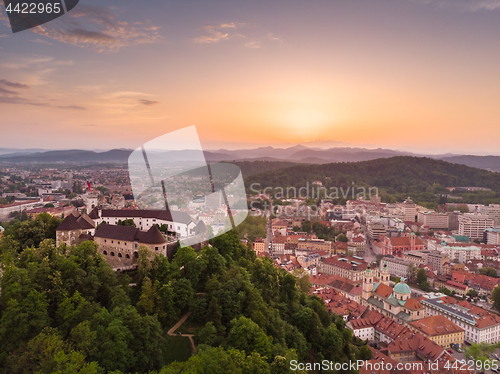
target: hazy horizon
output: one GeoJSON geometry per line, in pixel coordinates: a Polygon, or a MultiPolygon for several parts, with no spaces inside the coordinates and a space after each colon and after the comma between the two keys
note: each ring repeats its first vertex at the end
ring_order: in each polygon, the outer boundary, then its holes
{"type": "MultiPolygon", "coordinates": [[[[419,152],[406,149],[396,149],[365,145],[359,145],[339,144],[335,146],[323,146],[312,143],[296,143],[282,144],[249,144],[240,146],[228,144],[219,148],[204,148],[203,150],[208,152],[227,151],[236,151],[253,150],[261,148],[287,149],[299,146],[303,146],[310,149],[326,150],[335,148],[340,149],[383,150],[426,156],[443,155],[447,154],[460,155],[493,156],[500,156],[500,152],[483,152],[467,153],[458,151],[444,152],[427,152],[423,151],[419,152]]],[[[133,151],[133,149],[124,147],[118,148],[86,148],[82,147],[64,148],[26,148],[4,147],[0,146],[0,150],[5,150],[12,151],[12,153],[26,151],[34,149],[38,152],[61,151],[78,150],[91,151],[99,153],[114,150],[122,150],[133,151]]],[[[181,148],[177,149],[162,149],[156,151],[183,151],[194,150],[189,148],[181,148]]],[[[4,154],[9,154],[4,152],[0,156],[4,154]]]]}

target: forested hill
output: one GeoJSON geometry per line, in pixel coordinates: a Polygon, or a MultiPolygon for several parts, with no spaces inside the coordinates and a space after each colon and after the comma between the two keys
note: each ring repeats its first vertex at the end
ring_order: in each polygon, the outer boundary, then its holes
{"type": "Polygon", "coordinates": [[[242,244],[235,230],[210,240],[211,245],[197,251],[189,247],[179,248],[172,262],[160,254],[151,262],[152,251],[146,247],[139,246],[138,270],[127,274],[116,274],[101,255],[95,242],[87,241],[75,247],[55,246],[54,242],[57,220],[41,214],[34,220],[9,223],[0,242],[0,287],[0,374],[46,373],[113,374],[245,373],[251,374],[305,373],[290,370],[290,360],[317,362],[326,359],[341,363],[370,359],[372,354],[365,342],[354,337],[340,316],[329,314],[322,299],[309,294],[311,284],[307,275],[299,278],[274,265],[270,258],[259,259],[250,247],[242,244]],[[196,352],[192,357],[192,347],[187,336],[178,336],[178,332],[194,334],[196,352]],[[179,320],[191,313],[185,322],[179,320]],[[173,336],[166,333],[173,328],[173,336]]]}
{"type": "Polygon", "coordinates": [[[444,161],[427,158],[404,156],[360,162],[326,164],[320,165],[297,165],[283,169],[270,171],[246,177],[246,185],[249,193],[253,193],[250,188],[253,183],[260,183],[260,189],[267,187],[294,187],[299,188],[307,185],[308,181],[310,186],[313,181],[321,181],[325,187],[342,187],[351,186],[353,181],[356,186],[367,185],[397,191],[408,191],[423,192],[430,186],[437,184],[444,187],[457,186],[470,187],[468,186],[486,187],[496,191],[500,191],[500,173],[491,172],[463,165],[449,163],[444,161]]]}
{"type": "Polygon", "coordinates": [[[269,171],[287,168],[297,164],[292,162],[278,161],[233,161],[232,163],[238,166],[241,170],[243,177],[245,178],[251,175],[257,174],[269,171]]]}

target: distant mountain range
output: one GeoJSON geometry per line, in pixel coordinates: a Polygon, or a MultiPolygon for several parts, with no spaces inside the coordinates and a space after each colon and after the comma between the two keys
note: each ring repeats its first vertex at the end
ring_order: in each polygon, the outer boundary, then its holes
{"type": "MultiPolygon", "coordinates": [[[[415,154],[398,150],[337,147],[327,149],[309,148],[302,145],[287,148],[261,147],[253,149],[230,150],[224,149],[205,151],[205,157],[208,162],[235,161],[253,161],[286,162],[308,164],[325,164],[339,162],[358,162],[398,156],[414,156],[438,159],[452,163],[460,164],[492,171],[500,172],[500,156],[484,156],[448,154],[438,155],[415,154]]],[[[64,150],[50,151],[39,149],[12,149],[0,148],[0,163],[37,163],[78,164],[101,163],[115,163],[126,164],[132,149],[115,149],[103,152],[84,150],[64,150]]],[[[180,151],[155,151],[150,155],[151,159],[167,160],[173,162],[197,160],[198,152],[193,150],[182,150],[180,151]]]]}

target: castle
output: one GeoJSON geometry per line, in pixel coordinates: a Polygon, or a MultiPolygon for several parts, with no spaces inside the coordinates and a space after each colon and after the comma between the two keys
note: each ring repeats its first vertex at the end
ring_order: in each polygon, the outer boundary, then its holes
{"type": "Polygon", "coordinates": [[[138,258],[138,247],[143,246],[148,247],[154,255],[162,254],[170,258],[176,241],[169,243],[166,235],[162,234],[158,227],[166,227],[167,231],[179,238],[189,237],[198,233],[203,229],[204,224],[198,226],[193,222],[188,214],[181,212],[170,212],[166,210],[103,210],[98,206],[99,200],[99,194],[93,190],[86,193],[86,206],[88,214],[82,214],[75,211],[64,219],[56,230],[56,245],[66,244],[67,246],[78,245],[89,240],[93,241],[99,245],[99,252],[104,255],[107,261],[113,268],[121,270],[135,266],[138,258]],[[133,220],[135,227],[119,225],[120,221],[133,220]]]}

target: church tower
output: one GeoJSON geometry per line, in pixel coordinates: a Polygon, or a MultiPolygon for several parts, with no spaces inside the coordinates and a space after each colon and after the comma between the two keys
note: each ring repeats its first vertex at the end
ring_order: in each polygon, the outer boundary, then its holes
{"type": "Polygon", "coordinates": [[[415,246],[416,236],[414,232],[411,232],[409,236],[409,240],[410,248],[411,251],[415,250],[415,246]]]}
{"type": "Polygon", "coordinates": [[[385,285],[390,286],[390,274],[387,265],[386,261],[380,273],[380,282],[385,285]]]}
{"type": "Polygon", "coordinates": [[[362,298],[366,300],[369,299],[372,293],[373,289],[373,275],[370,264],[368,262],[367,269],[364,274],[363,283],[362,298]]]}

